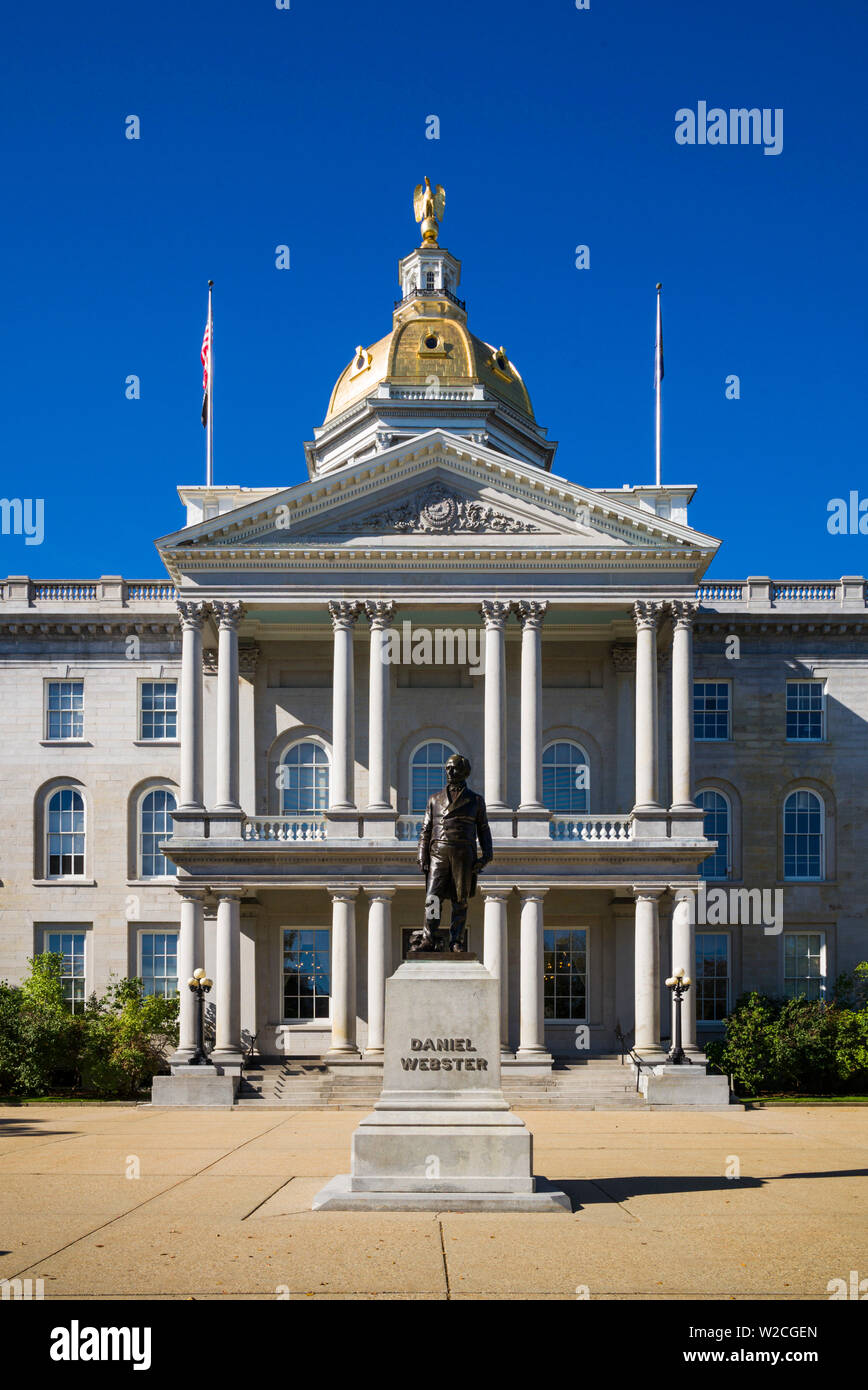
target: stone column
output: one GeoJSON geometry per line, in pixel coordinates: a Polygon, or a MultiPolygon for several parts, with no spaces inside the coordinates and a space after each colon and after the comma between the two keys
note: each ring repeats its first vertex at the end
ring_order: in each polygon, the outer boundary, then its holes
{"type": "Polygon", "coordinates": [[[195,999],[187,984],[196,969],[204,966],[203,910],[204,890],[177,889],[180,900],[180,920],[178,940],[179,1033],[178,1045],[170,1060],[172,1066],[187,1064],[194,1053],[196,1045],[195,999]]]}
{"type": "Polygon", "coordinates": [[[217,689],[216,795],[211,831],[213,837],[216,829],[238,834],[237,827],[243,817],[239,802],[239,680],[238,627],[245,608],[240,602],[219,601],[212,604],[212,611],[217,622],[219,635],[217,689]],[[219,828],[219,820],[225,820],[228,824],[219,828]]]}
{"type": "Polygon", "coordinates": [[[203,814],[204,809],[203,784],[203,653],[202,632],[207,606],[202,602],[182,601],[177,604],[182,630],[182,660],[180,702],[180,802],[178,811],[203,814]]]}
{"type": "Polygon", "coordinates": [[[657,632],[662,605],[652,602],[643,601],[633,604],[637,631],[636,661],[635,802],[633,810],[634,818],[660,825],[662,818],[662,834],[666,833],[665,819],[658,798],[658,745],[657,632]]]}
{"type": "Polygon", "coordinates": [[[329,820],[337,824],[336,834],[348,834],[348,824],[358,819],[354,795],[354,672],[353,641],[354,627],[362,606],[358,602],[333,601],[328,604],[334,632],[333,675],[332,757],[329,820]]]}
{"type": "Polygon", "coordinates": [[[390,972],[391,958],[391,901],[396,891],[394,887],[365,889],[369,900],[367,946],[368,992],[368,1036],[365,1058],[382,1059],[384,1050],[385,1002],[385,981],[390,972]]]}
{"type": "MultiPolygon", "coordinates": [[[[692,982],[682,1001],[682,1045],[685,1051],[698,1052],[696,1018],[696,961],[695,938],[695,894],[693,889],[678,888],[674,892],[671,929],[672,963],[672,974],[682,967],[692,982]]],[[[674,1002],[673,998],[673,1023],[671,1036],[674,1040],[674,1002]]]]}
{"type": "Polygon", "coordinates": [[[395,833],[396,813],[391,803],[389,730],[390,688],[391,677],[389,630],[394,617],[395,605],[393,601],[369,601],[364,606],[370,625],[369,712],[368,764],[369,768],[368,803],[364,810],[363,833],[368,836],[393,838],[395,833]]]}
{"type": "Polygon", "coordinates": [[[484,795],[493,832],[512,837],[512,811],[506,802],[505,756],[506,752],[506,673],[505,632],[507,620],[512,607],[511,603],[491,600],[482,602],[480,609],[485,625],[484,726],[484,795]]]}
{"type": "Polygon", "coordinates": [[[520,888],[521,904],[520,949],[520,1029],[519,1048],[516,1055],[518,1059],[551,1062],[545,1043],[544,1026],[543,969],[543,899],[548,889],[525,890],[520,888]]]}
{"type": "Polygon", "coordinates": [[[634,979],[635,996],[634,1047],[639,1052],[660,1052],[660,1032],[659,900],[664,890],[658,887],[634,888],[635,900],[634,979]]]}
{"type": "Polygon", "coordinates": [[[216,1037],[211,1059],[214,1065],[225,1071],[240,1072],[241,1063],[240,1012],[240,900],[242,895],[240,890],[215,889],[217,905],[215,982],[216,986],[216,1037]]]}
{"type": "MultiPolygon", "coordinates": [[[[239,764],[239,802],[247,815],[254,816],[257,812],[258,803],[256,793],[256,733],[255,724],[256,702],[256,673],[260,649],[256,642],[239,643],[239,764]]],[[[270,801],[262,809],[270,810],[270,801]]]]}
{"type": "Polygon", "coordinates": [[[356,1041],[356,969],[355,902],[359,891],[357,887],[328,887],[332,902],[331,960],[331,1045],[325,1057],[329,1060],[339,1060],[358,1056],[356,1041]]]}
{"type": "Polygon", "coordinates": [[[671,604],[673,627],[672,670],[672,813],[685,813],[694,820],[697,809],[693,801],[693,652],[692,629],[698,605],[692,602],[677,601],[671,604]]]}
{"type": "Polygon", "coordinates": [[[484,900],[484,923],[483,964],[500,983],[500,1024],[501,1054],[509,1056],[508,959],[508,906],[511,890],[485,886],[480,881],[479,890],[484,900]]]}
{"type": "Polygon", "coordinates": [[[634,805],[635,733],[635,697],[634,690],[636,663],[636,647],[628,644],[617,643],[612,646],[612,658],[616,673],[616,745],[615,800],[613,810],[624,815],[634,805]]]}
{"type": "Polygon", "coordinates": [[[519,837],[548,838],[549,832],[550,811],[541,802],[542,710],[541,639],[541,628],[548,606],[547,602],[519,601],[517,609],[522,628],[521,671],[520,794],[520,803],[517,814],[519,837]]]}

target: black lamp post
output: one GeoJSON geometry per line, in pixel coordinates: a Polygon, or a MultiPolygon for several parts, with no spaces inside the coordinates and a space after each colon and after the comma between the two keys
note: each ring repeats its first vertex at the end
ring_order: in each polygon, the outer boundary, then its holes
{"type": "Polygon", "coordinates": [[[210,1059],[205,1051],[204,1042],[204,1011],[205,995],[211,990],[213,982],[207,977],[204,969],[198,968],[188,982],[188,986],[195,997],[196,1049],[188,1065],[211,1065],[210,1059]]]}
{"type": "Polygon", "coordinates": [[[682,968],[677,971],[675,975],[666,980],[666,986],[672,990],[675,1002],[674,1019],[674,1033],[673,1044],[667,1056],[667,1063],[678,1065],[689,1064],[689,1060],[685,1055],[682,1045],[682,1005],[684,996],[691,985],[691,981],[682,968]]]}

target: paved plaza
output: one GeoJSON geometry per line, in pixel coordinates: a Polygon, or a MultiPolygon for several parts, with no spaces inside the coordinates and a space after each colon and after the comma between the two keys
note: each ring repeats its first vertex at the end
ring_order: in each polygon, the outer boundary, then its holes
{"type": "Polygon", "coordinates": [[[312,1213],[311,1199],[330,1177],[348,1171],[350,1139],[363,1111],[175,1112],[140,1106],[38,1106],[0,1107],[0,1278],[43,1279],[45,1299],[402,1298],[828,1299],[828,1281],[868,1272],[868,1107],[791,1107],[719,1114],[520,1111],[535,1137],[535,1171],[570,1192],[573,1215],[509,1215],[312,1213]]]}

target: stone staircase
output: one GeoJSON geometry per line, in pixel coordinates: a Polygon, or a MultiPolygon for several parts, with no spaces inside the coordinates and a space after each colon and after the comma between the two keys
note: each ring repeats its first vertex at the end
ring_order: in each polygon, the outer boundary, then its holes
{"type": "MultiPolygon", "coordinates": [[[[329,1068],[324,1062],[296,1059],[262,1059],[247,1066],[243,1072],[235,1106],[250,1108],[270,1107],[296,1109],[371,1109],[380,1095],[380,1077],[355,1073],[352,1067],[329,1068]]],[[[515,1108],[581,1110],[644,1109],[645,1101],[636,1091],[634,1072],[617,1057],[593,1057],[580,1062],[558,1063],[549,1075],[529,1078],[516,1069],[505,1068],[502,1074],[503,1091],[506,1098],[515,1108]]]]}

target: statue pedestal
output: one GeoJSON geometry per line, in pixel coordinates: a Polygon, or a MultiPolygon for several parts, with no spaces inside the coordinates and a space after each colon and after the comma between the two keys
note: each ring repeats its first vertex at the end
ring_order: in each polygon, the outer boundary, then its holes
{"type": "Polygon", "coordinates": [[[352,1138],[351,1173],[333,1179],[314,1199],[313,1210],[420,1210],[570,1212],[570,1201],[563,1192],[538,1187],[532,1171],[532,1135],[502,1095],[500,1070],[499,983],[477,960],[430,957],[406,961],[386,983],[384,1087],[373,1113],[363,1119],[352,1138]]]}

